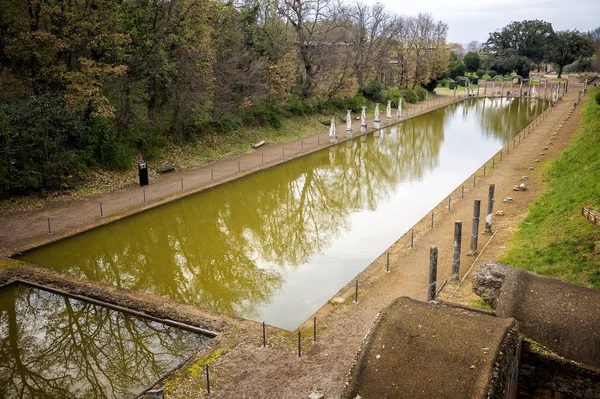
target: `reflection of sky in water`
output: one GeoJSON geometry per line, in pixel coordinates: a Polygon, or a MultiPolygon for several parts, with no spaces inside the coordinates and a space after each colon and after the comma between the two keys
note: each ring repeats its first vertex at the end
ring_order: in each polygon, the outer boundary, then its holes
{"type": "Polygon", "coordinates": [[[468,177],[543,110],[543,103],[533,101],[534,109],[519,100],[491,100],[487,99],[452,105],[379,132],[317,152],[187,198],[41,249],[27,255],[24,260],[122,287],[158,293],[174,299],[257,320],[289,329],[297,327],[468,177]]]}
{"type": "MultiPolygon", "coordinates": [[[[444,124],[444,137],[434,169],[427,170],[422,177],[396,185],[392,194],[378,203],[376,211],[362,210],[349,214],[351,227],[333,240],[325,255],[314,254],[308,263],[288,274],[282,287],[272,299],[268,307],[263,307],[262,315],[255,318],[259,320],[277,320],[278,315],[293,310],[293,314],[300,314],[299,320],[304,321],[350,280],[354,276],[359,273],[439,203],[464,182],[466,178],[497,152],[503,144],[503,140],[495,136],[481,137],[481,124],[473,108],[468,113],[462,114],[460,118],[447,118],[444,124]],[[329,287],[326,291],[314,287],[329,287]],[[302,302],[298,302],[297,298],[302,298],[302,302]]],[[[394,133],[388,128],[387,136],[382,136],[377,140],[393,139],[394,133]]],[[[289,329],[296,327],[298,323],[286,325],[289,329]]],[[[461,114],[462,107],[458,107],[457,114],[461,114]]]]}

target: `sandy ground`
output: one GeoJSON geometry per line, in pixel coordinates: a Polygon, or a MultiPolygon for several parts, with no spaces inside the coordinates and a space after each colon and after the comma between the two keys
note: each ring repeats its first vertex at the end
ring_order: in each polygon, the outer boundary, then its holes
{"type": "MultiPolygon", "coordinates": [[[[512,142],[503,148],[500,162],[500,153],[487,163],[485,178],[482,166],[477,173],[475,186],[472,176],[464,182],[464,200],[459,186],[453,194],[450,211],[445,199],[435,210],[435,223],[432,229],[430,216],[414,226],[414,248],[410,248],[410,232],[389,248],[391,259],[390,273],[385,272],[385,253],[359,274],[359,301],[354,303],[354,281],[341,290],[335,298],[317,312],[317,341],[313,343],[313,318],[309,319],[299,330],[302,335],[302,356],[298,357],[298,331],[291,333],[267,326],[267,346],[263,348],[260,324],[204,311],[148,294],[138,293],[78,279],[30,266],[14,268],[19,262],[0,260],[0,282],[15,278],[30,279],[59,288],[80,293],[157,315],[215,330],[221,334],[191,362],[163,382],[169,398],[206,397],[206,378],[200,367],[207,362],[211,363],[211,398],[306,398],[313,391],[322,391],[327,399],[339,397],[357,351],[378,313],[400,295],[426,300],[430,244],[439,247],[438,279],[440,283],[449,277],[452,255],[454,220],[463,220],[463,255],[461,259],[461,284],[446,284],[441,299],[470,304],[474,298],[470,291],[472,269],[484,260],[496,258],[505,251],[507,241],[527,212],[527,205],[539,195],[543,187],[542,165],[564,149],[579,124],[581,105],[569,116],[581,85],[572,80],[570,93],[550,112],[512,142]],[[482,199],[482,215],[487,207],[488,186],[494,182],[496,190],[494,211],[502,210],[506,216],[493,216],[493,235],[479,235],[479,257],[466,256],[474,199],[482,199]],[[514,192],[512,187],[528,175],[527,191],[514,192]],[[502,203],[505,197],[514,197],[514,203],[502,203]]],[[[55,204],[41,209],[0,216],[0,250],[5,254],[20,250],[92,227],[257,170],[262,167],[261,157],[265,154],[265,164],[272,165],[298,155],[303,147],[305,153],[328,139],[326,131],[288,144],[272,146],[204,168],[168,176],[147,189],[147,203],[143,205],[140,187],[68,204],[55,204]],[[105,218],[99,219],[98,201],[111,205],[104,208],[105,218]],[[47,236],[47,217],[53,222],[53,236],[47,236]],[[219,177],[210,181],[210,168],[219,177]],[[252,165],[238,173],[238,165],[252,165]],[[187,191],[181,192],[181,177],[187,191]]],[[[441,105],[438,98],[428,102],[422,112],[441,105]]],[[[345,126],[339,126],[339,138],[345,137],[345,126]]]]}

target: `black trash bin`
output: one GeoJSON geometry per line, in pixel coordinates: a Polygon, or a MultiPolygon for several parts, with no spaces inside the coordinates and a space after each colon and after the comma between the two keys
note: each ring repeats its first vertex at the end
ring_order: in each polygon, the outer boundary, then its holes
{"type": "Polygon", "coordinates": [[[148,175],[147,163],[142,161],[138,162],[139,178],[140,186],[145,186],[149,184],[148,175]]]}

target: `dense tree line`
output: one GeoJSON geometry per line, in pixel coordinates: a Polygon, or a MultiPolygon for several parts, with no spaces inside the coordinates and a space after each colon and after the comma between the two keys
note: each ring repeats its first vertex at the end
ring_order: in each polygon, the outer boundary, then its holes
{"type": "Polygon", "coordinates": [[[544,63],[552,63],[558,68],[558,78],[562,75],[563,68],[579,59],[590,59],[594,54],[594,49],[590,34],[584,34],[576,30],[568,30],[555,32],[551,24],[547,22],[538,20],[526,20],[518,22],[513,22],[499,31],[491,33],[489,38],[484,45],[484,53],[488,55],[490,68],[502,74],[514,72],[524,79],[528,79],[530,71],[535,68],[539,69],[544,63]]]}
{"type": "Polygon", "coordinates": [[[426,14],[399,16],[385,10],[381,5],[345,4],[335,0],[255,0],[222,2],[217,0],[3,0],[0,15],[0,194],[71,186],[87,170],[94,168],[125,168],[130,166],[134,155],[152,156],[166,142],[184,142],[203,135],[224,134],[241,126],[267,124],[278,126],[283,116],[316,111],[333,106],[357,109],[366,101],[361,88],[374,84],[381,88],[411,89],[419,85],[435,86],[435,80],[447,69],[448,51],[446,44],[447,25],[426,14]]]}
{"type": "Polygon", "coordinates": [[[530,79],[530,71],[535,70],[547,72],[550,65],[556,72],[559,79],[564,71],[573,72],[600,72],[600,28],[587,33],[582,33],[576,30],[554,31],[550,23],[537,20],[526,20],[512,23],[497,31],[490,33],[489,39],[483,44],[473,41],[468,44],[466,50],[459,43],[449,43],[450,55],[450,64],[448,70],[442,77],[458,81],[458,84],[465,85],[467,75],[471,83],[477,83],[479,78],[493,78],[500,75],[526,81],[530,79]]]}

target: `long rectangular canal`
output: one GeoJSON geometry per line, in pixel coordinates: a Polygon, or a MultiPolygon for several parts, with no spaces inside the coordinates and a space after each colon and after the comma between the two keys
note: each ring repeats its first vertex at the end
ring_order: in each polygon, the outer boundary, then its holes
{"type": "Polygon", "coordinates": [[[546,108],[547,103],[539,99],[475,99],[451,105],[366,136],[360,137],[151,210],[29,252],[21,259],[55,270],[128,289],[150,292],[213,310],[256,320],[291,330],[296,328],[451,192],[546,108]]]}

